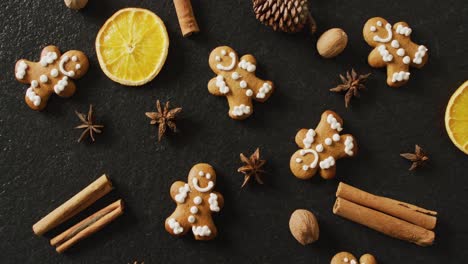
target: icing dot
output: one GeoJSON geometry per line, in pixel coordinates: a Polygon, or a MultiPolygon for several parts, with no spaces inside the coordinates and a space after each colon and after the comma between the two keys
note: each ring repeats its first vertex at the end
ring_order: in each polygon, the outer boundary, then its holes
{"type": "MultiPolygon", "coordinates": [[[[352,259],[354,260],[351,260],[350,264],[357,264],[356,260],[352,259]]],[[[364,264],[364,263],[363,262],[363,264],[364,264]]]]}
{"type": "Polygon", "coordinates": [[[238,72],[233,72],[231,75],[232,79],[236,80],[239,79],[240,76],[238,72]]]}
{"type": "Polygon", "coordinates": [[[349,259],[346,257],[342,260],[347,263],[349,262],[349,259]]]}
{"type": "Polygon", "coordinates": [[[333,141],[337,142],[338,140],[339,142],[340,138],[339,134],[334,134],[332,137],[333,141]]]}
{"type": "Polygon", "coordinates": [[[191,214],[188,218],[188,222],[190,223],[194,223],[195,221],[195,217],[192,215],[191,214]]]}
{"type": "Polygon", "coordinates": [[[206,173],[205,177],[208,179],[212,178],[211,177],[211,174],[210,173],[206,173]]]}
{"type": "Polygon", "coordinates": [[[80,64],[76,64],[75,67],[76,70],[78,70],[82,67],[81,66],[80,64]]]}
{"type": "Polygon", "coordinates": [[[73,62],[76,62],[78,60],[77,57],[78,56],[72,56],[72,58],[71,58],[73,62]]]}
{"type": "Polygon", "coordinates": [[[382,26],[382,22],[381,21],[377,21],[376,25],[377,23],[377,26],[381,27],[382,26]]]}
{"type": "Polygon", "coordinates": [[[370,31],[375,32],[376,31],[376,27],[375,26],[371,26],[370,29],[370,31]]]}
{"type": "Polygon", "coordinates": [[[393,40],[391,43],[391,46],[394,48],[399,48],[399,46],[400,46],[398,41],[397,40],[393,40]]]}
{"type": "Polygon", "coordinates": [[[303,165],[302,168],[305,172],[306,171],[309,169],[309,166],[307,165],[303,165]]]}
{"type": "Polygon", "coordinates": [[[327,145],[331,145],[332,143],[332,139],[330,138],[326,138],[325,141],[326,146],[327,145]]]}
{"type": "Polygon", "coordinates": [[[197,205],[201,204],[202,202],[202,198],[200,196],[196,196],[193,200],[193,202],[197,205]]]}
{"type": "Polygon", "coordinates": [[[318,144],[316,147],[316,151],[318,152],[322,152],[324,149],[323,145],[322,144],[318,144]]]}
{"type": "Polygon", "coordinates": [[[405,64],[409,64],[411,61],[410,57],[409,56],[405,56],[403,59],[403,63],[405,64]]]}
{"type": "Polygon", "coordinates": [[[403,48],[399,48],[397,51],[397,55],[401,57],[405,55],[405,50],[403,48]]]}
{"type": "Polygon", "coordinates": [[[302,159],[298,158],[295,159],[296,163],[301,163],[302,161],[302,159]]]}
{"type": "Polygon", "coordinates": [[[58,75],[58,70],[56,69],[52,69],[50,73],[51,77],[57,77],[58,75]]]}
{"type": "Polygon", "coordinates": [[[32,82],[31,80],[31,86],[34,88],[38,87],[38,81],[37,80],[33,80],[32,82]]]}
{"type": "Polygon", "coordinates": [[[246,95],[250,97],[251,96],[253,95],[253,91],[250,89],[249,88],[246,92],[246,95]]]}
{"type": "Polygon", "coordinates": [[[204,176],[204,172],[203,171],[199,171],[198,175],[200,176],[204,176]]]}
{"type": "Polygon", "coordinates": [[[251,64],[247,66],[247,70],[248,72],[252,72],[256,70],[256,66],[252,64],[251,64]]]}
{"type": "Polygon", "coordinates": [[[246,88],[247,86],[247,84],[245,80],[244,80],[240,82],[240,87],[242,88],[246,88]]]}
{"type": "Polygon", "coordinates": [[[45,75],[41,75],[39,78],[40,82],[44,83],[48,81],[48,77],[45,75]]]}
{"type": "Polygon", "coordinates": [[[225,56],[227,52],[225,52],[227,51],[223,49],[222,51],[221,49],[221,55],[224,56],[225,56]]]}
{"type": "Polygon", "coordinates": [[[198,208],[196,206],[192,206],[190,209],[190,211],[192,214],[196,214],[198,212],[198,208]]]}
{"type": "Polygon", "coordinates": [[[215,59],[217,62],[220,62],[221,60],[220,56],[216,56],[215,59]]]}

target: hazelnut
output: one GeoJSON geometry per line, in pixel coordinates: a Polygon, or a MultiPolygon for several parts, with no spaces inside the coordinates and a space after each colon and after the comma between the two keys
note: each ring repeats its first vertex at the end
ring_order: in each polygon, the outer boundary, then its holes
{"type": "Polygon", "coordinates": [[[317,220],[313,213],[307,210],[303,209],[298,209],[292,213],[289,223],[291,233],[294,237],[300,244],[305,245],[312,243],[318,240],[319,236],[319,228],[317,220]]]}
{"type": "Polygon", "coordinates": [[[317,42],[317,48],[318,52],[322,57],[327,58],[332,58],[338,55],[344,50],[347,45],[348,39],[347,35],[342,29],[338,28],[332,28],[322,34],[319,38],[317,42]]]}
{"type": "Polygon", "coordinates": [[[81,9],[85,7],[88,1],[89,0],[64,0],[66,6],[71,9],[76,10],[77,10],[81,9]]]}

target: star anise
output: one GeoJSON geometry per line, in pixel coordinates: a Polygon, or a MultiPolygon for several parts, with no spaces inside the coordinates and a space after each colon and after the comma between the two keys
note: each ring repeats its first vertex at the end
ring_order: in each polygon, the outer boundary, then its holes
{"type": "Polygon", "coordinates": [[[412,171],[424,165],[429,159],[429,157],[427,155],[420,146],[416,144],[415,147],[415,153],[404,153],[400,154],[400,156],[412,162],[412,164],[409,170],[412,171]]]}
{"type": "Polygon", "coordinates": [[[329,90],[335,92],[346,92],[345,97],[345,104],[346,108],[349,106],[350,102],[353,97],[360,97],[359,91],[367,89],[364,84],[363,84],[371,74],[371,73],[360,75],[357,74],[353,68],[351,71],[346,72],[346,77],[340,74],[340,78],[343,83],[329,90]]]}
{"type": "Polygon", "coordinates": [[[160,141],[164,135],[168,126],[173,132],[177,132],[175,121],[176,115],[182,111],[182,108],[178,107],[179,108],[169,109],[169,102],[168,100],[162,110],[161,104],[158,99],[156,103],[157,112],[145,112],[146,116],[153,120],[149,121],[151,125],[159,124],[158,137],[158,141],[160,141]]]}
{"type": "Polygon", "coordinates": [[[259,148],[257,148],[255,152],[248,158],[242,153],[241,152],[240,157],[241,161],[245,163],[245,165],[239,168],[238,171],[244,174],[244,181],[241,187],[241,188],[244,187],[251,178],[254,177],[256,181],[260,184],[264,184],[260,176],[262,174],[266,172],[262,169],[263,166],[266,162],[266,160],[262,160],[260,159],[260,155],[259,148]]]}
{"type": "Polygon", "coordinates": [[[93,107],[91,104],[89,107],[88,114],[86,115],[82,113],[80,113],[75,110],[75,112],[78,117],[82,123],[82,124],[75,127],[75,129],[84,129],[79,139],[78,138],[78,142],[82,142],[81,141],[89,136],[94,143],[94,140],[95,142],[94,133],[98,133],[98,134],[102,132],[101,128],[105,127],[102,125],[98,125],[94,124],[95,120],[93,113],[93,107]]]}

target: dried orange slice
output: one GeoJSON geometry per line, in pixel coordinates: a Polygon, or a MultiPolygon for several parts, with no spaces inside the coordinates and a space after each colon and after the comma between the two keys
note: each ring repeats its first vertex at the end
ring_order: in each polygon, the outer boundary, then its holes
{"type": "Polygon", "coordinates": [[[103,71],[110,79],[123,85],[136,86],[142,85],[154,79],[160,71],[164,64],[167,56],[169,44],[169,40],[166,28],[162,20],[155,14],[149,10],[138,8],[126,8],[120,10],[108,19],[99,31],[96,40],[96,50],[99,63],[103,71]]]}
{"type": "Polygon", "coordinates": [[[461,85],[450,98],[446,111],[445,118],[445,123],[446,129],[450,138],[455,145],[461,150],[468,155],[468,81],[467,81],[461,85]]]}

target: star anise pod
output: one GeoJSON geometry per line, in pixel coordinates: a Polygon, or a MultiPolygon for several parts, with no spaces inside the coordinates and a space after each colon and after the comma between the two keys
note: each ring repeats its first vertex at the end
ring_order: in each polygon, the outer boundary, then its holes
{"type": "Polygon", "coordinates": [[[262,174],[266,172],[262,169],[262,168],[266,162],[266,160],[262,160],[260,159],[260,155],[259,148],[257,148],[255,152],[248,158],[242,153],[241,152],[240,157],[241,161],[245,163],[245,165],[239,168],[238,171],[244,174],[244,181],[241,187],[241,188],[244,187],[251,178],[254,177],[256,181],[260,184],[264,184],[260,176],[262,174]]]}
{"type": "Polygon", "coordinates": [[[86,115],[82,113],[80,113],[75,110],[75,112],[78,117],[82,123],[82,124],[75,127],[75,129],[84,129],[79,139],[78,138],[78,142],[82,142],[81,141],[89,136],[94,143],[94,140],[95,142],[94,133],[98,133],[98,134],[102,132],[101,128],[105,127],[102,125],[98,125],[94,124],[95,120],[93,113],[93,107],[91,104],[89,107],[88,114],[86,115]]]}
{"type": "Polygon", "coordinates": [[[162,110],[161,104],[158,99],[156,103],[157,112],[146,112],[145,115],[151,119],[150,124],[152,125],[159,124],[158,137],[158,141],[160,141],[164,135],[168,126],[173,132],[177,132],[175,121],[176,115],[182,111],[182,108],[178,107],[179,108],[169,109],[169,102],[168,100],[162,110]]]}
{"type": "Polygon", "coordinates": [[[329,90],[335,92],[346,92],[345,97],[345,104],[346,108],[349,106],[350,102],[353,97],[360,97],[359,90],[366,90],[364,83],[371,74],[371,73],[360,75],[357,74],[353,68],[351,71],[346,72],[346,77],[340,74],[340,78],[343,83],[329,90]]]}
{"type": "Polygon", "coordinates": [[[427,155],[420,146],[416,144],[415,147],[415,153],[404,153],[400,154],[400,156],[412,162],[412,164],[409,170],[412,171],[424,165],[429,159],[429,157],[427,155]]]}

